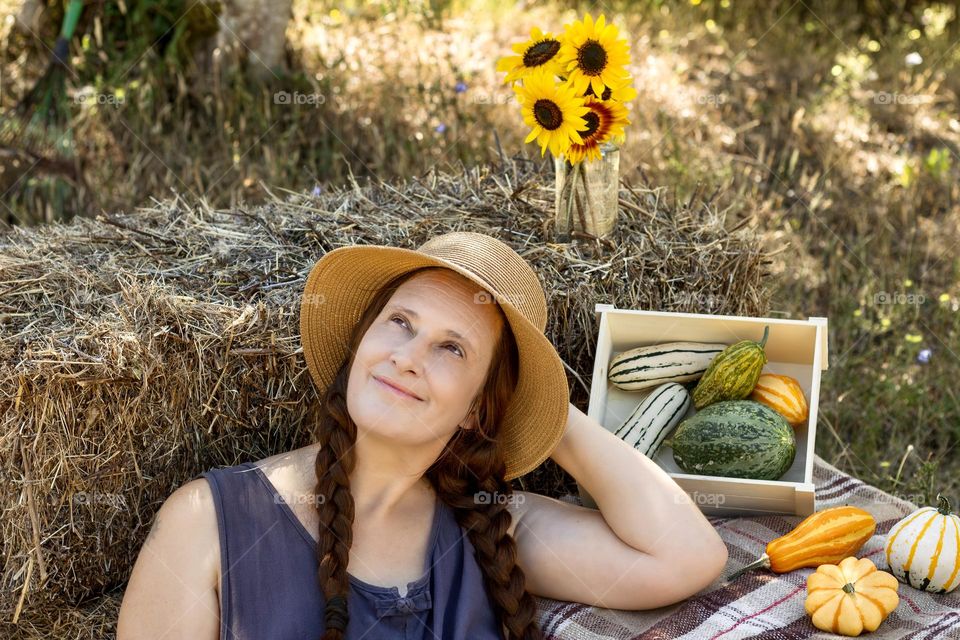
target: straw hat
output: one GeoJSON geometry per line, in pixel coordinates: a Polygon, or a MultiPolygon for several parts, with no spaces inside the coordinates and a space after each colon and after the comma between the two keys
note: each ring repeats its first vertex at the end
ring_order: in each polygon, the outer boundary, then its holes
{"type": "MultiPolygon", "coordinates": [[[[330,251],[317,261],[307,278],[301,303],[300,329],[305,360],[316,385],[322,393],[332,381],[347,352],[349,335],[379,288],[398,275],[425,266],[447,267],[484,288],[500,306],[513,332],[519,351],[519,380],[500,428],[508,481],[538,467],[552,452],[564,434],[569,408],[569,390],[563,364],[554,347],[544,335],[547,311],[543,289],[537,276],[527,262],[508,245],[488,235],[471,232],[452,232],[432,238],[416,250],[384,246],[348,246],[330,251]]],[[[483,295],[477,302],[493,302],[483,295]]]]}

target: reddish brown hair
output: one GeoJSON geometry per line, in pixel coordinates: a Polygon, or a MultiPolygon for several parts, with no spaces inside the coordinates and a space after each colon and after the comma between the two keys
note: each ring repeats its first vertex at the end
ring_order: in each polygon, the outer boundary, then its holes
{"type": "MultiPolygon", "coordinates": [[[[512,519],[506,506],[513,489],[505,479],[506,468],[498,436],[499,426],[517,382],[519,365],[517,346],[507,320],[498,306],[504,324],[481,393],[477,410],[478,428],[459,429],[425,474],[442,502],[452,508],[457,521],[474,546],[489,600],[508,640],[529,640],[543,638],[535,619],[536,608],[533,596],[526,591],[524,574],[516,563],[517,551],[514,539],[507,533],[512,519]],[[507,497],[478,503],[474,496],[480,492],[507,497]]],[[[427,267],[400,275],[380,289],[360,318],[349,340],[348,354],[316,408],[316,438],[320,445],[315,464],[316,480],[315,495],[327,498],[316,502],[320,520],[317,554],[319,562],[318,579],[326,601],[326,628],[321,640],[342,640],[349,616],[346,602],[349,586],[347,570],[354,517],[354,504],[348,477],[354,466],[357,429],[347,410],[346,389],[354,354],[367,330],[400,285],[417,273],[442,268],[427,267]]]]}

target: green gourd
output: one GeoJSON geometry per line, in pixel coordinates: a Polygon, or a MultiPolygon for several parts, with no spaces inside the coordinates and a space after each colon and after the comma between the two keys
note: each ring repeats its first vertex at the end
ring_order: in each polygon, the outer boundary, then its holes
{"type": "Polygon", "coordinates": [[[705,372],[698,382],[692,394],[695,408],[700,409],[713,403],[728,400],[738,400],[746,398],[751,394],[767,361],[764,349],[769,333],[769,326],[766,326],[761,341],[742,340],[726,348],[713,359],[705,372]]]}

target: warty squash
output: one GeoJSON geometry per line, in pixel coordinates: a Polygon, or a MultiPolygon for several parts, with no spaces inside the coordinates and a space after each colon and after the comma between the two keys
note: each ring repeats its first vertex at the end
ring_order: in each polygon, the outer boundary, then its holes
{"type": "Polygon", "coordinates": [[[876,522],[871,514],[857,507],[845,505],[823,509],[808,516],[787,534],[773,540],[766,545],[766,552],[757,560],[730,575],[729,581],[754,568],[767,568],[776,573],[783,573],[804,567],[816,567],[822,564],[836,563],[849,556],[856,554],[866,541],[870,539],[876,530],[876,522]]]}
{"type": "Polygon", "coordinates": [[[879,571],[871,560],[866,558],[847,557],[838,564],[823,564],[807,577],[807,595],[805,601],[805,609],[811,616],[813,625],[822,630],[847,636],[859,636],[863,631],[874,632],[899,604],[898,581],[890,573],[879,571]]]}
{"type": "Polygon", "coordinates": [[[760,341],[742,340],[728,347],[714,357],[698,382],[692,394],[695,408],[700,409],[712,403],[727,400],[736,400],[748,398],[753,389],[767,360],[765,346],[769,333],[769,326],[766,326],[760,341]]]}

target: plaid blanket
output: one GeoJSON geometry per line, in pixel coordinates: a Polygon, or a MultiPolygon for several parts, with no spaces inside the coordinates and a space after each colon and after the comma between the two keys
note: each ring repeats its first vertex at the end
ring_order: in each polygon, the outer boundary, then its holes
{"type": "MultiPolygon", "coordinates": [[[[725,570],[715,582],[697,594],[675,605],[644,611],[613,610],[537,597],[540,626],[547,639],[623,639],[632,638],[702,640],[734,640],[749,638],[785,640],[797,638],[841,638],[814,628],[804,608],[807,576],[815,569],[801,569],[779,575],[763,570],[749,572],[729,583],[724,582],[726,576],[762,555],[768,541],[787,533],[802,519],[796,516],[716,517],[709,517],[729,549],[729,559],[725,570]]],[[[868,557],[882,570],[886,569],[883,548],[889,531],[897,521],[917,509],[916,505],[887,494],[840,471],[816,455],[814,470],[817,509],[846,504],[857,506],[871,513],[877,521],[877,531],[858,553],[858,557],[868,557]]],[[[861,634],[864,638],[890,640],[935,640],[960,637],[960,588],[942,596],[924,592],[900,583],[900,604],[875,632],[861,634]]]]}

